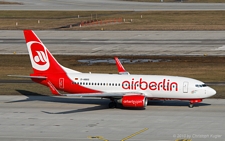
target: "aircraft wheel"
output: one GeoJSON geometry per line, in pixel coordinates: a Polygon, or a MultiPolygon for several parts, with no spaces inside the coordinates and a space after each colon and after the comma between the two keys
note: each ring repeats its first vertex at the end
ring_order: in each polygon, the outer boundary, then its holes
{"type": "Polygon", "coordinates": [[[108,108],[116,108],[116,102],[110,102],[108,106],[110,107],[108,108]]]}
{"type": "Polygon", "coordinates": [[[193,108],[194,106],[193,102],[192,104],[191,102],[189,105],[189,108],[193,108]]]}

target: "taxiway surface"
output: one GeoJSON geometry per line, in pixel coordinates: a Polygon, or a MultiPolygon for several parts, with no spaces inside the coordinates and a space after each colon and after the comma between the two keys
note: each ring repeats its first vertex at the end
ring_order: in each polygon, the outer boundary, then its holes
{"type": "MultiPolygon", "coordinates": [[[[143,55],[225,55],[225,31],[35,31],[35,32],[43,42],[46,46],[53,54],[76,55],[143,55]]],[[[23,35],[23,31],[4,30],[0,30],[0,54],[26,54],[28,53],[23,35]]]]}
{"type": "Polygon", "coordinates": [[[177,139],[192,139],[192,141],[221,141],[225,140],[225,124],[224,120],[225,114],[225,100],[207,99],[193,108],[188,108],[188,103],[184,102],[175,102],[171,101],[163,102],[150,102],[145,110],[123,109],[108,109],[107,106],[109,101],[102,99],[89,99],[73,98],[59,97],[37,96],[0,96],[0,141],[19,141],[23,140],[36,141],[78,141],[105,140],[114,141],[127,140],[144,141],[148,140],[161,141],[174,141],[177,139]]]}
{"type": "Polygon", "coordinates": [[[160,3],[160,1],[157,3],[135,2],[124,1],[112,0],[59,0],[6,0],[8,1],[24,3],[21,5],[0,5],[0,10],[33,10],[66,11],[119,11],[150,11],[148,10],[155,11],[194,11],[219,10],[225,10],[225,3],[179,3],[181,2],[173,3],[160,3]]]}

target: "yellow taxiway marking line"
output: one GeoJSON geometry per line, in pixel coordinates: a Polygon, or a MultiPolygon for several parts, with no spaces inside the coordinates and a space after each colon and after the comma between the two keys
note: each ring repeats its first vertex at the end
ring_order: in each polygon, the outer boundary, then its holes
{"type": "Polygon", "coordinates": [[[137,135],[146,131],[147,130],[149,129],[147,128],[145,128],[141,130],[130,135],[122,139],[121,141],[125,141],[137,135]]]}
{"type": "Polygon", "coordinates": [[[88,136],[89,139],[98,139],[104,141],[108,141],[108,140],[101,136],[88,136]]]}
{"type": "Polygon", "coordinates": [[[190,139],[177,139],[174,141],[193,141],[190,139]]]}

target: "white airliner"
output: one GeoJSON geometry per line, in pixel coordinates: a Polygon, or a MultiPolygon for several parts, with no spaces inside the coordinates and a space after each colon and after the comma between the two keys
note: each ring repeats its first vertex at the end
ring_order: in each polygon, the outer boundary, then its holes
{"type": "Polygon", "coordinates": [[[156,99],[161,100],[181,100],[190,101],[189,107],[193,107],[193,104],[201,102],[205,98],[211,97],[216,94],[215,90],[207,86],[203,82],[191,78],[174,76],[158,75],[133,75],[126,71],[118,59],[119,58],[115,58],[118,68],[119,74],[108,74],[86,73],[82,73],[65,67],[59,64],[57,61],[45,46],[32,30],[24,30],[24,33],[31,62],[33,69],[33,73],[28,76],[24,76],[32,79],[33,81],[49,87],[51,91],[54,95],[72,96],[87,97],[94,97],[107,98],[111,100],[109,104],[109,108],[115,108],[117,105],[117,103],[121,103],[125,107],[135,107],[142,108],[146,106],[148,102],[148,100],[152,100],[156,99]],[[60,94],[58,90],[64,91],[69,94],[60,94]]]}

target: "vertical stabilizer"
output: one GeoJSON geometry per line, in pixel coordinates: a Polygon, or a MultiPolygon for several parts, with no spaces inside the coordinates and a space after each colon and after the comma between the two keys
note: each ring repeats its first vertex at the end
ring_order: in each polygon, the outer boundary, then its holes
{"type": "Polygon", "coordinates": [[[35,74],[37,74],[42,73],[40,74],[47,73],[65,73],[61,66],[56,60],[45,46],[37,36],[32,30],[24,30],[24,35],[26,42],[30,58],[34,73],[35,74]]]}

